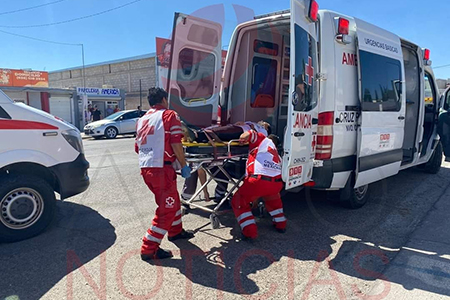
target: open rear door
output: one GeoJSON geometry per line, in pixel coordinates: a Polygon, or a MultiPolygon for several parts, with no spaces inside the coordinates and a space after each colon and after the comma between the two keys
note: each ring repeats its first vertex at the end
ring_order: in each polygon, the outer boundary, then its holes
{"type": "Polygon", "coordinates": [[[222,50],[221,49],[222,26],[218,23],[179,13],[176,12],[172,37],[172,44],[171,59],[168,83],[169,101],[171,109],[176,110],[187,124],[192,126],[203,127],[210,126],[217,118],[219,92],[221,81],[222,50]]]}
{"type": "MultiPolygon", "coordinates": [[[[318,72],[318,62],[316,28],[316,24],[310,17],[310,10],[312,1],[306,0],[291,0],[291,35],[290,64],[290,102],[288,110],[288,119],[284,142],[283,171],[283,179],[286,183],[286,189],[291,189],[302,185],[307,182],[311,181],[317,134],[318,114],[318,81],[315,80],[315,76],[318,72]]],[[[313,5],[316,5],[315,0],[313,5]]]]}
{"type": "Polygon", "coordinates": [[[404,83],[404,70],[401,43],[398,36],[358,19],[355,19],[357,28],[359,76],[359,93],[361,108],[361,114],[359,121],[357,156],[357,164],[355,188],[361,187],[368,184],[399,173],[402,162],[406,104],[406,99],[404,83]]]}

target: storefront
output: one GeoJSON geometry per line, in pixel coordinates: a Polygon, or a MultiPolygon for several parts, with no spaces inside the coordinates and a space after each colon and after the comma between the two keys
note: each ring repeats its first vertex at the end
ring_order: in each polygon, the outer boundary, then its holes
{"type": "MultiPolygon", "coordinates": [[[[93,88],[89,87],[85,88],[78,87],[76,90],[77,94],[78,104],[78,110],[81,111],[83,110],[82,98],[84,94],[86,94],[88,103],[94,108],[95,106],[101,113],[101,118],[104,118],[114,113],[114,110],[117,108],[124,111],[125,105],[125,94],[122,90],[114,88],[93,88]]],[[[84,127],[83,122],[83,117],[80,113],[79,118],[79,128],[84,127]]],[[[85,122],[89,123],[90,119],[85,122]]]]}

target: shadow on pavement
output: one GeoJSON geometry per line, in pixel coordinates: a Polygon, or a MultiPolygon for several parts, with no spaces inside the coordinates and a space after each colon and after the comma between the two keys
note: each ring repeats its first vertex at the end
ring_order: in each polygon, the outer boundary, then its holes
{"type": "Polygon", "coordinates": [[[19,299],[39,299],[57,283],[71,272],[77,269],[82,265],[96,258],[113,245],[116,239],[115,228],[111,225],[109,220],[104,218],[97,212],[88,207],[76,203],[57,201],[56,219],[44,233],[34,238],[16,243],[6,244],[0,244],[0,278],[8,280],[0,280],[0,300],[10,296],[15,296],[19,299]]]}
{"type": "MultiPolygon", "coordinates": [[[[189,242],[179,242],[181,260],[165,261],[161,262],[164,267],[176,268],[192,282],[213,289],[238,294],[260,294],[270,288],[270,282],[276,282],[277,278],[271,278],[268,284],[259,286],[251,279],[251,275],[267,268],[284,257],[292,258],[296,261],[311,261],[327,263],[327,268],[352,277],[372,281],[379,279],[397,283],[408,289],[415,288],[443,295],[450,295],[450,262],[447,257],[450,253],[450,245],[445,249],[434,247],[432,243],[419,244],[414,251],[407,249],[400,251],[403,246],[409,242],[410,236],[450,185],[450,169],[443,168],[438,175],[426,174],[416,169],[402,172],[396,176],[371,185],[371,198],[366,206],[358,210],[345,209],[335,203],[330,203],[330,195],[324,192],[305,190],[297,194],[286,194],[283,198],[285,213],[288,219],[288,232],[281,235],[272,229],[270,218],[257,219],[259,237],[255,242],[239,241],[239,228],[232,214],[219,217],[222,224],[230,228],[234,239],[221,242],[222,246],[204,252],[197,246],[189,242]],[[396,265],[398,274],[383,274],[387,267],[396,265]],[[332,247],[343,235],[345,239],[339,247],[332,247]],[[411,264],[411,260],[418,260],[415,264],[411,264]],[[398,260],[391,262],[398,255],[398,260]],[[332,248],[339,249],[337,253],[332,248]]],[[[207,224],[198,231],[214,236],[213,232],[207,224]]],[[[305,277],[307,282],[317,276],[312,268],[305,277]]],[[[284,266],[280,275],[284,281],[290,270],[284,266]]],[[[195,210],[192,212],[208,219],[208,214],[195,210]]]]}

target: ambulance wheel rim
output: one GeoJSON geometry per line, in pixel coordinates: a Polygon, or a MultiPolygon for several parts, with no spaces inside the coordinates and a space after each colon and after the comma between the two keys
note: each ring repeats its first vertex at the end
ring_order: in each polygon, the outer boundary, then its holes
{"type": "Polygon", "coordinates": [[[112,138],[116,136],[117,134],[117,133],[116,129],[112,128],[108,128],[106,134],[109,138],[112,138]]]}
{"type": "Polygon", "coordinates": [[[44,202],[42,197],[36,190],[29,188],[18,188],[8,193],[0,202],[0,220],[2,224],[11,229],[22,230],[34,225],[38,221],[42,214],[44,209],[44,202]]]}
{"type": "Polygon", "coordinates": [[[363,200],[366,194],[368,189],[368,185],[366,185],[355,189],[355,195],[358,201],[359,200],[363,200]]]}

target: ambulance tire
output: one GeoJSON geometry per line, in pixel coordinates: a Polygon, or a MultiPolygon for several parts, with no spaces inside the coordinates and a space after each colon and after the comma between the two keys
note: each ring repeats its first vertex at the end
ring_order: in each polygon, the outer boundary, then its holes
{"type": "Polygon", "coordinates": [[[1,179],[2,183],[0,187],[0,243],[5,242],[15,242],[31,238],[37,235],[47,228],[53,219],[55,213],[56,201],[54,190],[46,181],[36,176],[24,175],[10,175],[1,179]],[[11,216],[17,219],[22,217],[25,221],[20,224],[10,219],[11,216]],[[22,210],[22,215],[19,213],[14,213],[15,209],[19,209],[19,205],[22,210]]]}
{"type": "Polygon", "coordinates": [[[351,209],[358,209],[362,207],[367,203],[369,196],[369,186],[367,185],[361,187],[356,189],[354,187],[355,180],[354,179],[354,173],[349,178],[344,188],[340,190],[340,203],[343,207],[351,209]]]}
{"type": "Polygon", "coordinates": [[[115,139],[117,137],[118,133],[118,131],[116,127],[110,126],[105,129],[105,137],[108,139],[115,139]]]}
{"type": "Polygon", "coordinates": [[[430,157],[430,161],[423,165],[423,169],[426,173],[433,174],[437,174],[440,170],[442,162],[443,155],[443,151],[442,144],[439,142],[431,158],[430,157]]]}

